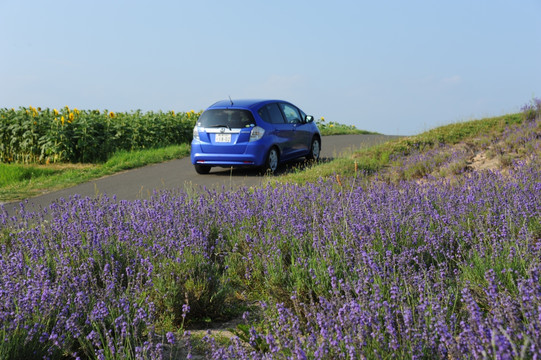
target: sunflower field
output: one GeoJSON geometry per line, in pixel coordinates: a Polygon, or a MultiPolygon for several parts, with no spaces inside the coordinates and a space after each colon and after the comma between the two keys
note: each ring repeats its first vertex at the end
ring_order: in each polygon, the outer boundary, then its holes
{"type": "Polygon", "coordinates": [[[106,110],[85,110],[71,109],[67,106],[59,110],[47,108],[43,109],[30,106],[17,109],[0,108],[0,162],[9,163],[54,163],[61,162],[84,163],[93,163],[105,161],[114,153],[121,150],[135,150],[160,147],[191,142],[192,130],[200,113],[192,110],[184,113],[166,112],[144,112],[140,110],[128,112],[114,112],[106,110]]]}

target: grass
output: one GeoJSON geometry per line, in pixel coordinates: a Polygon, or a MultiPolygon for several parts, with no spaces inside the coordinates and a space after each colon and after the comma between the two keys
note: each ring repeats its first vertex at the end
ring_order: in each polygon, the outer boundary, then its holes
{"type": "Polygon", "coordinates": [[[334,135],[357,134],[370,134],[377,135],[380,133],[358,129],[352,125],[347,125],[334,122],[327,122],[322,118],[317,121],[317,126],[320,131],[321,135],[326,136],[334,135]]]}
{"type": "MultiPolygon", "coordinates": [[[[0,163],[0,202],[23,200],[46,192],[58,190],[69,187],[118,172],[187,156],[191,153],[189,144],[181,144],[167,147],[133,151],[118,151],[104,163],[88,164],[59,163],[53,164],[31,164],[25,165],[0,163]]],[[[357,129],[353,126],[344,125],[333,122],[320,125],[322,135],[361,134],[376,134],[363,130],[357,129]]]]}
{"type": "Polygon", "coordinates": [[[502,116],[455,123],[433,129],[418,135],[401,138],[346,154],[329,162],[307,168],[301,172],[295,172],[269,180],[273,183],[293,182],[298,183],[314,182],[323,177],[333,176],[337,174],[344,176],[352,176],[359,170],[365,173],[372,174],[384,168],[392,165],[392,160],[394,156],[406,155],[420,151],[428,150],[443,144],[453,145],[464,141],[473,140],[481,136],[489,137],[503,133],[508,126],[522,123],[524,119],[523,113],[516,113],[502,116]]]}
{"type": "MultiPolygon", "coordinates": [[[[488,134],[501,134],[508,125],[521,123],[524,118],[523,112],[503,116],[450,124],[436,128],[415,136],[406,137],[347,153],[337,155],[334,160],[294,170],[278,177],[269,177],[268,181],[272,183],[292,182],[297,183],[314,182],[321,178],[334,177],[336,173],[346,177],[355,174],[357,170],[371,174],[391,165],[392,157],[432,148],[441,144],[454,144],[488,134]]],[[[14,201],[32,197],[48,191],[52,191],[76,185],[93,179],[142,166],[187,156],[190,150],[188,143],[183,145],[129,152],[125,151],[115,153],[107,162],[99,164],[16,165],[12,164],[0,164],[0,201],[14,201]]],[[[375,134],[349,126],[336,123],[324,123],[320,121],[318,125],[323,135],[354,134],[375,134]]]]}
{"type": "Polygon", "coordinates": [[[48,168],[32,166],[28,166],[16,165],[10,166],[6,164],[0,164],[0,187],[3,187],[40,177],[51,176],[59,171],[53,168],[48,168]]]}
{"type": "Polygon", "coordinates": [[[58,190],[122,171],[187,156],[190,151],[190,146],[185,144],[168,147],[135,151],[131,152],[125,151],[117,152],[106,162],[99,164],[60,164],[36,165],[0,164],[0,201],[14,201],[32,197],[45,192],[58,190]]]}

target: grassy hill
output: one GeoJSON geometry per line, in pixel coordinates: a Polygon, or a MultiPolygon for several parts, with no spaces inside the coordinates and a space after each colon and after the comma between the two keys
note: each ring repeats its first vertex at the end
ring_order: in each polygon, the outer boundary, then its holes
{"type": "Polygon", "coordinates": [[[436,128],[415,136],[405,137],[379,145],[357,151],[346,156],[270,181],[278,183],[293,181],[299,183],[316,180],[322,177],[345,176],[378,174],[380,178],[394,181],[415,179],[428,175],[443,176],[465,172],[478,168],[504,168],[521,159],[527,158],[532,151],[540,151],[534,146],[539,129],[536,121],[524,113],[519,113],[451,124],[436,128]]]}

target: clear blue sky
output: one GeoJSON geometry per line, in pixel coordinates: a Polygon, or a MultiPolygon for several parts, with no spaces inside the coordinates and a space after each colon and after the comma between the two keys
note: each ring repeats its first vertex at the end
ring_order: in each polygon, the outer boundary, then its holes
{"type": "Polygon", "coordinates": [[[291,101],[313,116],[387,134],[415,134],[448,123],[515,112],[534,97],[541,97],[541,0],[470,0],[294,1],[236,1],[160,1],[72,0],[56,1],[0,0],[0,107],[35,106],[57,108],[65,105],[82,109],[177,111],[201,110],[218,100],[228,98],[278,98],[291,101]]]}

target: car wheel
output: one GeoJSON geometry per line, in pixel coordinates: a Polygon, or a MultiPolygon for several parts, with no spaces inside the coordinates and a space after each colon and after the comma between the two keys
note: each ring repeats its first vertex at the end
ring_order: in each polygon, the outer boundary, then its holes
{"type": "Polygon", "coordinates": [[[210,172],[211,168],[211,166],[205,165],[195,164],[194,166],[197,173],[200,174],[207,174],[210,172]]]}
{"type": "Polygon", "coordinates": [[[264,169],[265,173],[267,171],[271,173],[274,173],[278,167],[279,160],[279,156],[278,151],[276,147],[272,147],[269,151],[265,165],[264,169]]]}
{"type": "Polygon", "coordinates": [[[307,159],[312,160],[318,161],[320,156],[321,146],[320,141],[318,138],[314,138],[312,141],[311,148],[309,154],[307,155],[307,159]]]}

